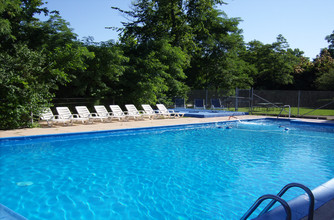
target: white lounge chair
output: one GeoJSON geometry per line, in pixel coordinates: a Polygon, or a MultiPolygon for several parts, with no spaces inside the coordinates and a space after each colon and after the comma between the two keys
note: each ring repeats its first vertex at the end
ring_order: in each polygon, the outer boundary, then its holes
{"type": "Polygon", "coordinates": [[[144,119],[142,118],[146,117],[150,118],[150,115],[146,115],[145,113],[141,111],[141,112],[137,110],[137,108],[132,104],[126,104],[125,106],[127,110],[127,112],[126,112],[128,116],[129,117],[133,117],[135,120],[140,119],[144,119]]]}
{"type": "Polygon", "coordinates": [[[156,104],[156,105],[158,109],[160,114],[164,117],[172,118],[179,117],[183,117],[184,115],[184,113],[178,113],[173,111],[175,110],[169,110],[162,104],[156,104]]]}
{"type": "Polygon", "coordinates": [[[152,119],[159,118],[157,117],[162,117],[162,115],[158,112],[160,111],[157,111],[153,110],[151,106],[148,104],[142,104],[142,107],[145,113],[145,114],[150,115],[152,119]]]}
{"type": "Polygon", "coordinates": [[[90,112],[86,106],[76,106],[75,108],[81,118],[89,118],[89,120],[93,122],[95,120],[100,120],[101,122],[106,121],[110,121],[108,116],[100,116],[96,113],[90,113],[90,112]]]}
{"type": "Polygon", "coordinates": [[[74,122],[83,122],[81,123],[89,122],[89,118],[87,117],[88,118],[81,117],[77,114],[72,114],[68,107],[56,107],[56,109],[58,113],[59,116],[64,119],[70,119],[74,122]]]}
{"type": "Polygon", "coordinates": [[[57,123],[60,122],[64,124],[64,125],[68,124],[72,124],[72,120],[70,119],[64,119],[62,118],[58,115],[54,115],[51,110],[50,108],[45,108],[41,114],[40,119],[46,121],[47,121],[48,126],[52,127],[53,123],[57,123]]]}
{"type": "Polygon", "coordinates": [[[113,115],[113,113],[112,112],[108,112],[108,111],[104,105],[96,105],[98,106],[94,106],[95,110],[99,116],[104,117],[108,117],[109,120],[112,121],[113,115]]]}
{"type": "Polygon", "coordinates": [[[128,117],[118,105],[111,105],[109,106],[112,112],[113,118],[118,118],[119,122],[121,120],[125,121],[123,120],[127,121],[128,119],[128,117]]]}

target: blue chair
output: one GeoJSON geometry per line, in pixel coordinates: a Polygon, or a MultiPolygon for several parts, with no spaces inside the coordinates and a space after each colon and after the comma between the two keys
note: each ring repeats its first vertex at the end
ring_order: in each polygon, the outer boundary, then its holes
{"type": "Polygon", "coordinates": [[[220,109],[224,109],[224,107],[221,103],[221,100],[218,98],[215,98],[211,99],[211,108],[214,109],[218,109],[216,108],[220,109]]]}
{"type": "Polygon", "coordinates": [[[195,99],[194,102],[194,108],[197,109],[205,109],[205,100],[203,99],[195,99]]]}

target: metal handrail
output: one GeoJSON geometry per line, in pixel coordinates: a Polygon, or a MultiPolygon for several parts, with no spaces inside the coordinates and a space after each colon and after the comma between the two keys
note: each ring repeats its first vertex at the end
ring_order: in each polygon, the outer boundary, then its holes
{"type": "Polygon", "coordinates": [[[291,220],[291,209],[286,201],[284,200],[280,197],[275,195],[268,194],[260,197],[249,209],[242,217],[241,220],[246,220],[256,209],[264,200],[271,199],[276,202],[273,203],[276,203],[277,201],[281,203],[284,208],[284,209],[286,213],[286,220],[291,220]]]}
{"type": "MultiPolygon", "coordinates": [[[[279,193],[278,192],[277,196],[282,197],[287,190],[293,187],[297,187],[303,189],[308,195],[310,200],[308,218],[309,220],[313,220],[314,210],[314,196],[311,190],[305,186],[301,184],[297,183],[290,183],[283,187],[279,193]]],[[[276,202],[275,200],[272,200],[263,210],[259,215],[260,216],[267,212],[276,202]]]]}
{"type": "Polygon", "coordinates": [[[285,107],[288,107],[289,109],[289,113],[288,111],[289,115],[289,120],[291,116],[291,109],[290,105],[284,105],[281,109],[280,113],[279,113],[277,117],[278,119],[281,114],[284,109],[285,111],[285,107]]]}

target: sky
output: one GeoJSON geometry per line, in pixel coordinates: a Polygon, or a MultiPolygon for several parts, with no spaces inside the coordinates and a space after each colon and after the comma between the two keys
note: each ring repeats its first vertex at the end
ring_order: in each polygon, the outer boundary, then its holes
{"type": "MultiPolygon", "coordinates": [[[[236,17],[242,19],[238,27],[243,30],[242,34],[245,42],[257,40],[265,44],[270,44],[276,41],[276,37],[281,33],[286,39],[292,49],[297,48],[304,52],[304,56],[311,58],[315,58],[320,52],[321,48],[328,47],[328,43],[324,38],[334,32],[334,0],[240,0],[224,0],[229,4],[220,6],[219,9],[225,12],[229,18],[236,17]]],[[[55,10],[59,11],[62,18],[69,22],[74,33],[78,34],[79,40],[84,37],[93,36],[95,42],[105,41],[113,39],[117,42],[118,34],[115,30],[105,29],[105,27],[122,27],[121,21],[128,21],[122,14],[115,10],[111,9],[112,6],[128,10],[131,5],[132,0],[47,0],[46,6],[50,11],[55,10]]]]}

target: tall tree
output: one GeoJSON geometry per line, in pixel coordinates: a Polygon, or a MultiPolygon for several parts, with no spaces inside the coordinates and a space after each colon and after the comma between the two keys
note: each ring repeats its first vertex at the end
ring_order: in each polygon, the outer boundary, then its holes
{"type": "Polygon", "coordinates": [[[333,59],[334,57],[334,30],[333,33],[327,36],[325,37],[327,38],[325,38],[330,45],[329,44],[328,50],[332,57],[333,59]]]}
{"type": "Polygon", "coordinates": [[[320,56],[317,56],[313,63],[316,71],[316,75],[317,77],[315,81],[315,82],[317,89],[322,90],[334,90],[334,59],[331,55],[329,51],[327,49],[323,49],[321,52],[320,56]]]}
{"type": "Polygon", "coordinates": [[[49,12],[47,8],[43,7],[43,0],[1,0],[0,9],[1,16],[0,21],[4,26],[0,28],[0,71],[1,75],[0,80],[0,128],[5,129],[32,126],[31,116],[39,114],[45,106],[49,105],[53,92],[60,84],[68,82],[69,78],[68,75],[70,71],[85,68],[83,61],[83,57],[92,56],[86,48],[78,46],[75,40],[75,36],[67,26],[66,22],[56,15],[52,15],[48,22],[43,22],[33,16],[42,13],[48,16],[49,12]],[[67,35],[69,38],[65,39],[67,35]]]}
{"type": "Polygon", "coordinates": [[[249,42],[248,47],[247,53],[245,54],[244,59],[255,66],[257,72],[254,78],[254,87],[261,89],[279,89],[284,88],[284,86],[290,85],[294,83],[294,73],[295,67],[299,64],[302,57],[303,52],[296,49],[294,50],[290,49],[288,44],[286,40],[282,35],[278,35],[277,41],[271,44],[265,44],[265,45],[258,41],[253,41],[249,42]]]}
{"type": "MultiPolygon", "coordinates": [[[[217,6],[225,3],[220,0],[191,0],[187,1],[181,0],[139,0],[134,3],[133,11],[124,11],[118,8],[113,8],[122,12],[131,17],[133,21],[123,23],[124,27],[122,34],[123,43],[128,41],[124,40],[133,38],[141,48],[147,45],[151,45],[150,41],[158,41],[167,43],[177,50],[180,48],[183,53],[184,61],[183,69],[179,76],[184,75],[182,72],[186,73],[187,79],[184,77],[175,77],[180,83],[185,82],[192,88],[217,88],[226,87],[230,88],[238,85],[245,86],[249,86],[252,82],[245,72],[252,72],[252,68],[245,62],[238,58],[238,53],[245,48],[241,33],[237,26],[240,19],[230,19],[222,12],[217,9],[217,6]],[[235,62],[230,62],[232,57],[235,62]],[[238,67],[241,63],[242,67],[238,67]]],[[[183,92],[173,94],[181,96],[183,92]]]]}

